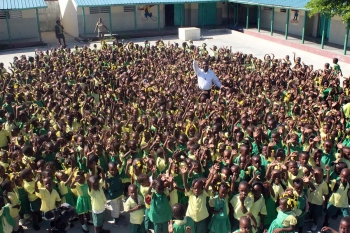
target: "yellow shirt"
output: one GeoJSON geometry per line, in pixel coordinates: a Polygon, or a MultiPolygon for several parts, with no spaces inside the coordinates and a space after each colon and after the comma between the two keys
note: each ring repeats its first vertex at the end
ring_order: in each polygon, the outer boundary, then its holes
{"type": "MultiPolygon", "coordinates": [[[[140,192],[144,198],[145,201],[145,197],[146,198],[149,188],[150,187],[145,186],[145,187],[140,185],[140,192]]],[[[145,206],[148,210],[150,207],[150,205],[149,205],[144,201],[145,202],[145,206]]]]}
{"type": "MultiPolygon", "coordinates": [[[[332,193],[329,200],[329,203],[339,208],[348,208],[349,206],[348,201],[348,197],[349,185],[347,184],[345,188],[341,182],[340,183],[339,187],[337,191],[332,193]]],[[[336,183],[336,180],[332,180],[330,186],[331,190],[333,190],[336,183]]]]}
{"type": "Polygon", "coordinates": [[[0,131],[0,147],[5,147],[9,145],[7,145],[8,141],[7,137],[9,137],[10,139],[11,135],[10,134],[7,130],[3,129],[1,130],[0,131]]]}
{"type": "Polygon", "coordinates": [[[314,185],[316,189],[312,192],[311,192],[309,188],[308,193],[308,201],[313,204],[318,205],[323,205],[323,196],[328,195],[329,191],[328,190],[328,186],[326,182],[324,180],[321,184],[317,184],[315,180],[313,178],[311,181],[313,185],[314,185]]]}
{"type": "MultiPolygon", "coordinates": [[[[253,202],[251,208],[250,207],[250,212],[254,217],[255,218],[257,223],[257,227],[261,226],[261,223],[260,214],[263,215],[267,215],[266,205],[265,204],[265,200],[263,196],[261,196],[257,201],[253,202]]],[[[253,228],[253,232],[256,232],[256,229],[253,228]]]]}
{"type": "Polygon", "coordinates": [[[305,175],[304,174],[302,169],[299,169],[297,174],[296,176],[292,174],[292,173],[288,171],[287,175],[288,174],[287,186],[293,188],[293,180],[297,178],[301,178],[305,175]]]}
{"type": "Polygon", "coordinates": [[[272,185],[273,190],[275,194],[275,197],[273,199],[274,201],[278,200],[279,196],[280,198],[284,192],[284,190],[281,184],[276,185],[274,182],[272,185]]]}
{"type": "MultiPolygon", "coordinates": [[[[138,210],[131,212],[130,213],[130,223],[135,224],[142,224],[142,223],[144,220],[144,209],[138,209],[138,210]]],[[[124,204],[124,211],[128,212],[128,211],[136,206],[137,206],[137,204],[133,198],[129,197],[124,204]]],[[[144,203],[143,199],[139,194],[138,197],[138,203],[139,205],[143,205],[144,203]]]]}
{"type": "Polygon", "coordinates": [[[23,183],[23,187],[28,194],[28,198],[30,202],[32,202],[36,200],[38,198],[35,194],[35,181],[28,182],[24,180],[23,183]]]}
{"type": "Polygon", "coordinates": [[[176,189],[173,189],[169,194],[170,199],[169,204],[170,202],[170,206],[172,206],[177,203],[178,203],[178,194],[176,189]]]}
{"type": "Polygon", "coordinates": [[[37,197],[41,198],[41,206],[40,210],[43,212],[46,212],[52,210],[56,208],[56,202],[61,201],[61,200],[57,191],[53,189],[52,190],[50,193],[46,188],[40,188],[38,193],[35,193],[37,197]]]}
{"type": "MultiPolygon", "coordinates": [[[[3,229],[3,233],[11,233],[13,230],[13,226],[8,223],[5,217],[1,218],[2,219],[2,223],[1,221],[0,224],[2,224],[3,229]]],[[[4,209],[2,207],[0,210],[0,216],[4,215],[3,214],[4,209]]],[[[8,206],[10,205],[8,204],[7,204],[8,206]]]]}
{"type": "Polygon", "coordinates": [[[58,185],[58,189],[61,196],[62,196],[68,193],[68,187],[66,186],[64,181],[60,181],[58,185]]]}
{"type": "Polygon", "coordinates": [[[100,186],[99,190],[90,189],[92,190],[90,191],[89,189],[89,194],[91,198],[92,211],[96,214],[98,214],[104,212],[105,208],[105,205],[107,202],[104,192],[102,188],[102,184],[100,184],[100,186]]]}
{"type": "Polygon", "coordinates": [[[163,158],[159,157],[158,157],[156,161],[156,166],[160,172],[163,172],[164,171],[166,167],[165,160],[163,158]]]}
{"type": "Polygon", "coordinates": [[[239,198],[239,194],[236,194],[231,200],[230,202],[233,207],[234,211],[233,214],[235,219],[239,220],[242,217],[247,215],[250,210],[251,207],[253,203],[253,200],[248,196],[245,198],[244,203],[245,208],[246,206],[247,212],[245,213],[242,212],[241,200],[240,202],[239,198]]]}
{"type": "Polygon", "coordinates": [[[8,198],[10,199],[11,203],[9,206],[10,206],[10,211],[11,217],[15,218],[16,217],[19,215],[20,208],[15,208],[13,207],[20,204],[19,201],[17,194],[14,192],[8,192],[8,198]]]}
{"type": "Polygon", "coordinates": [[[297,221],[296,214],[295,215],[294,211],[291,211],[289,216],[285,218],[283,222],[282,221],[282,225],[285,227],[288,227],[297,225],[297,221]]]}
{"type": "Polygon", "coordinates": [[[192,217],[191,218],[195,221],[193,222],[198,222],[202,220],[207,218],[209,215],[206,204],[206,198],[209,196],[207,192],[204,190],[203,191],[198,197],[194,195],[193,191],[191,189],[189,192],[185,191],[185,195],[189,197],[189,204],[187,209],[186,216],[192,217]]]}

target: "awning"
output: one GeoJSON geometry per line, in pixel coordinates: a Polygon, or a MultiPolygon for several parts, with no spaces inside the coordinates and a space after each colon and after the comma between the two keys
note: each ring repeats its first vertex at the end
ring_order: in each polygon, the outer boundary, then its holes
{"type": "Polygon", "coordinates": [[[0,10],[23,10],[28,9],[43,8],[47,8],[47,6],[44,0],[0,0],[0,10]]]}
{"type": "Polygon", "coordinates": [[[293,9],[300,9],[305,10],[306,8],[306,4],[310,1],[308,0],[228,0],[229,2],[245,4],[252,5],[258,5],[272,7],[284,8],[293,9]]]}
{"type": "Polygon", "coordinates": [[[79,7],[91,7],[106,6],[127,5],[146,5],[155,4],[170,4],[191,3],[199,3],[218,2],[222,2],[222,0],[170,0],[72,0],[74,1],[76,6],[79,7]]]}

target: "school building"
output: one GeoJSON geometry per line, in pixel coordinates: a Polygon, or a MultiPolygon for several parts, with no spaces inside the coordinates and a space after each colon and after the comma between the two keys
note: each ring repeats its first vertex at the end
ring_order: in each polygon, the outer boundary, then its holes
{"type": "Polygon", "coordinates": [[[13,42],[20,43],[26,42],[28,45],[28,42],[36,44],[42,43],[41,33],[40,26],[40,21],[38,11],[39,9],[46,8],[47,6],[44,0],[0,0],[0,44],[13,44],[13,42]]]}
{"type": "Polygon", "coordinates": [[[325,43],[343,46],[345,55],[348,48],[349,42],[349,25],[344,24],[339,15],[328,19],[325,15],[319,14],[309,15],[308,10],[306,7],[308,0],[227,0],[232,4],[230,5],[233,9],[233,23],[241,25],[246,29],[255,28],[260,32],[260,30],[269,30],[272,37],[274,32],[283,33],[287,40],[289,35],[298,36],[303,44],[306,38],[315,41],[319,41],[321,49],[323,49],[325,43]]]}
{"type": "Polygon", "coordinates": [[[75,37],[79,36],[86,37],[90,34],[94,33],[94,31],[98,18],[102,18],[105,25],[114,33],[125,31],[150,30],[160,30],[166,27],[180,26],[193,26],[222,25],[222,18],[223,6],[228,3],[217,0],[171,0],[131,0],[127,1],[123,0],[59,0],[61,11],[62,23],[65,27],[65,31],[75,37]]]}

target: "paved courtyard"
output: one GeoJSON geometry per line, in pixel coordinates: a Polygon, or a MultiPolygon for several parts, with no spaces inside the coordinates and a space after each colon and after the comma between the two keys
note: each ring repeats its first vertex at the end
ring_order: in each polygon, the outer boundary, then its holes
{"type": "MultiPolygon", "coordinates": [[[[257,57],[262,59],[264,55],[273,53],[276,58],[284,58],[286,54],[293,60],[293,52],[295,52],[297,56],[300,56],[305,64],[313,64],[315,69],[323,69],[324,63],[332,63],[332,59],[282,45],[266,40],[261,39],[245,34],[237,32],[229,33],[223,30],[214,30],[210,31],[202,31],[203,39],[198,41],[194,41],[194,45],[200,45],[205,42],[208,46],[208,48],[214,45],[218,47],[232,47],[232,51],[241,51],[248,54],[252,54],[257,57]]],[[[53,33],[43,33],[43,40],[48,43],[48,46],[34,48],[36,47],[7,51],[0,51],[0,62],[4,62],[6,69],[14,56],[19,56],[23,55],[30,56],[34,56],[35,49],[41,50],[45,50],[49,49],[53,46],[57,46],[57,43],[53,33]]],[[[131,39],[136,43],[143,43],[144,40],[149,40],[152,44],[159,39],[163,39],[165,43],[171,42],[175,42],[183,43],[175,36],[165,36],[163,37],[156,37],[131,39]]],[[[122,228],[116,227],[109,223],[105,223],[105,227],[113,232],[124,233],[129,232],[129,227],[127,226],[122,228]]],[[[72,49],[74,45],[83,46],[85,44],[80,43],[70,36],[66,35],[67,45],[72,49]]],[[[343,71],[344,76],[349,77],[350,73],[350,64],[339,63],[343,71]]],[[[79,221],[77,221],[74,228],[70,229],[69,232],[82,232],[79,221]]],[[[339,217],[338,220],[331,220],[331,227],[338,229],[339,217]]],[[[305,224],[304,231],[308,231],[311,227],[311,223],[305,224]]],[[[25,232],[32,233],[37,232],[35,231],[30,228],[25,232]]],[[[109,210],[107,210],[107,220],[111,220],[109,216],[109,210]]],[[[93,232],[93,227],[89,226],[90,232],[93,232]]],[[[88,43],[85,45],[93,46],[94,43],[88,43]]],[[[43,229],[38,232],[46,232],[43,229]]],[[[319,225],[323,224],[320,221],[319,225]]]]}

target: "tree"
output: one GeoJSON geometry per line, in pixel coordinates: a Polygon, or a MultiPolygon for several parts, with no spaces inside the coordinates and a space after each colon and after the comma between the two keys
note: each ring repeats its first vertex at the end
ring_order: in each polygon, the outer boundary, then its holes
{"type": "Polygon", "coordinates": [[[347,24],[350,22],[350,0],[311,0],[307,3],[306,8],[311,10],[310,11],[310,16],[311,16],[316,13],[319,13],[324,14],[329,18],[330,18],[336,15],[340,16],[343,22],[347,24]]]}

